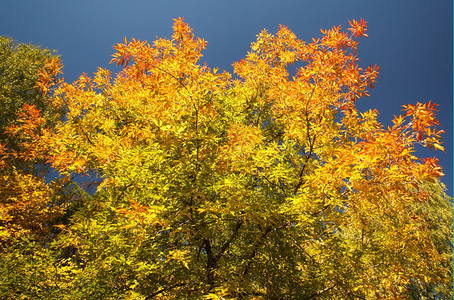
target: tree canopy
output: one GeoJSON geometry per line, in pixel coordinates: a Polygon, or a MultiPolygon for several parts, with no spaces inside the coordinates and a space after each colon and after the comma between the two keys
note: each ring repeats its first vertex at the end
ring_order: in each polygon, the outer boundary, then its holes
{"type": "MultiPolygon", "coordinates": [[[[265,30],[258,35],[245,59],[233,64],[234,75],[199,63],[207,42],[194,36],[190,27],[181,18],[175,20],[172,39],[157,39],[152,44],[134,39],[116,45],[112,61],[123,69],[115,76],[100,67],[93,77],[84,74],[72,84],[56,80],[60,67],[57,60],[49,61],[39,74],[37,82],[54,112],[64,112],[64,116],[51,124],[45,123],[37,107],[25,105],[17,123],[5,131],[31,142],[22,144],[29,155],[45,158],[49,167],[59,172],[59,178],[42,186],[50,191],[42,197],[51,201],[58,193],[49,187],[60,186],[56,207],[67,213],[54,227],[59,231],[52,242],[41,245],[26,235],[4,248],[0,270],[13,269],[16,274],[6,276],[0,290],[10,298],[14,296],[71,299],[376,299],[414,298],[430,295],[448,299],[452,298],[452,204],[440,180],[443,173],[435,158],[419,158],[415,152],[418,145],[443,151],[434,102],[408,104],[387,128],[377,121],[378,110],[358,111],[355,102],[366,96],[378,77],[378,66],[360,67],[357,56],[358,39],[368,34],[365,20],[351,21],[347,33],[339,27],[321,31],[322,37],[305,43],[284,25],[274,35],[265,30]],[[67,186],[82,183],[75,176],[99,181],[95,193],[87,193],[67,186]]],[[[40,191],[21,178],[14,186],[21,191],[40,191]]],[[[1,188],[2,205],[14,196],[8,189],[1,188]]]]}

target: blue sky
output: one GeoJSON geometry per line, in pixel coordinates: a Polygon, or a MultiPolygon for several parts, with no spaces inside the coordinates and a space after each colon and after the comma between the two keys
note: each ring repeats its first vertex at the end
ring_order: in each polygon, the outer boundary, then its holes
{"type": "Polygon", "coordinates": [[[273,34],[280,24],[286,25],[302,39],[308,41],[315,37],[319,37],[321,28],[327,29],[340,24],[345,30],[348,26],[348,20],[364,18],[368,23],[369,38],[360,40],[358,55],[361,65],[377,64],[381,67],[380,78],[369,98],[360,100],[359,104],[361,109],[377,108],[380,112],[380,121],[388,125],[395,114],[400,114],[402,104],[432,101],[440,104],[439,118],[442,127],[446,132],[444,136],[446,153],[418,151],[418,156],[425,157],[437,155],[446,175],[443,180],[448,187],[448,194],[453,196],[452,129],[453,101],[452,48],[453,42],[452,1],[444,0],[383,1],[368,0],[299,0],[289,1],[253,0],[231,1],[211,0],[168,0],[164,1],[140,0],[135,1],[97,0],[61,1],[53,0],[3,1],[0,12],[0,35],[10,36],[20,42],[32,43],[56,50],[62,56],[66,81],[74,81],[83,71],[91,75],[99,67],[106,67],[114,51],[112,46],[122,41],[124,37],[152,41],[157,37],[171,37],[172,18],[183,17],[193,29],[196,35],[207,40],[208,44],[204,59],[210,66],[232,71],[231,64],[243,58],[259,32],[266,27],[273,34]]]}

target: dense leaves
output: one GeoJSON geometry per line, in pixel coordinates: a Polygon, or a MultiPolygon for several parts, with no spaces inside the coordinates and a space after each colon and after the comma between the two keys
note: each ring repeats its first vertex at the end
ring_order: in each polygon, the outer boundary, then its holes
{"type": "MultiPolygon", "coordinates": [[[[274,35],[262,30],[245,58],[234,65],[234,75],[198,63],[207,42],[194,36],[190,27],[180,19],[176,19],[172,39],[157,39],[152,45],[134,39],[115,46],[112,62],[124,68],[113,78],[109,70],[99,68],[93,78],[84,74],[73,84],[54,81],[60,67],[56,61],[48,62],[41,72],[38,85],[42,91],[52,93],[50,105],[54,111],[65,111],[65,117],[51,126],[36,127],[41,116],[31,107],[23,107],[29,121],[7,130],[12,133],[38,136],[23,147],[43,156],[62,177],[60,184],[71,182],[75,175],[85,176],[78,183],[99,181],[96,192],[67,196],[73,207],[63,224],[57,226],[62,232],[31,262],[22,256],[15,257],[33,270],[53,266],[55,271],[43,276],[48,279],[33,289],[35,293],[49,298],[130,299],[253,299],[373,299],[416,298],[426,295],[450,298],[452,279],[452,207],[440,179],[443,173],[435,158],[421,159],[415,156],[415,147],[420,145],[443,150],[433,103],[404,106],[404,115],[395,117],[392,127],[386,128],[378,122],[376,109],[360,113],[354,103],[366,95],[377,79],[378,67],[360,68],[356,54],[359,37],[367,36],[365,20],[350,22],[350,35],[337,27],[322,31],[322,37],[309,43],[300,40],[284,25],[274,35]],[[291,68],[296,66],[296,73],[291,77],[291,68]]],[[[16,277],[8,277],[6,288],[11,298],[24,283],[16,277]]],[[[12,250],[7,252],[2,268],[12,267],[12,250]]],[[[15,266],[18,274],[26,273],[25,269],[15,266]]],[[[27,277],[33,282],[37,271],[27,277]]],[[[39,247],[25,242],[25,247],[39,247]]]]}
{"type": "MultiPolygon", "coordinates": [[[[58,58],[56,54],[47,49],[42,49],[37,46],[30,44],[15,43],[13,39],[1,35],[0,40],[0,132],[0,137],[3,142],[10,137],[5,134],[5,129],[18,119],[18,115],[22,107],[25,103],[33,105],[44,113],[48,111],[49,107],[49,103],[46,96],[41,93],[37,85],[40,71],[51,61],[56,62],[58,58]]],[[[55,80],[55,76],[48,77],[49,83],[55,80]]],[[[59,72],[58,68],[53,67],[54,72],[59,72]]],[[[51,113],[46,113],[46,117],[50,118],[51,113]]]]}
{"type": "MultiPolygon", "coordinates": [[[[36,46],[16,43],[10,38],[0,37],[0,207],[0,250],[13,239],[29,236],[42,241],[48,239],[51,229],[51,223],[62,214],[65,206],[60,200],[62,186],[57,181],[46,185],[44,177],[47,170],[44,163],[46,159],[45,155],[47,146],[41,138],[49,127],[59,116],[57,112],[50,107],[49,97],[42,94],[37,86],[40,70],[46,67],[49,61],[58,61],[58,57],[50,51],[36,46]]],[[[56,74],[50,77],[49,83],[56,81],[56,74]]]]}

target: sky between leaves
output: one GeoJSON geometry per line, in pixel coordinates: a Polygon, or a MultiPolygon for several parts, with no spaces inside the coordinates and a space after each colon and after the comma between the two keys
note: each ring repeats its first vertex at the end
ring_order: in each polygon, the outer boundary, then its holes
{"type": "Polygon", "coordinates": [[[345,31],[348,26],[348,20],[364,18],[368,23],[368,38],[361,39],[358,54],[362,66],[378,64],[380,68],[380,77],[370,97],[359,101],[360,111],[376,107],[380,112],[380,121],[386,125],[390,124],[394,114],[399,115],[403,104],[432,101],[440,104],[438,116],[442,129],[446,131],[444,138],[445,153],[418,149],[417,155],[423,157],[437,156],[446,176],[442,180],[448,186],[448,195],[453,196],[453,74],[452,70],[453,22],[453,2],[448,0],[380,1],[348,0],[291,0],[274,1],[270,0],[236,0],[224,1],[202,0],[170,0],[162,1],[134,0],[130,1],[104,0],[59,1],[53,0],[18,0],[2,2],[0,12],[0,35],[10,36],[19,42],[32,43],[57,50],[62,57],[66,81],[72,82],[83,72],[91,75],[99,67],[109,67],[115,71],[115,67],[108,64],[114,51],[113,45],[123,41],[124,37],[152,41],[157,37],[171,37],[173,18],[182,17],[194,30],[195,35],[209,41],[203,59],[211,67],[217,67],[232,72],[232,63],[244,58],[251,44],[262,29],[266,28],[272,33],[276,32],[279,24],[287,25],[300,39],[308,41],[320,36],[320,29],[327,29],[340,24],[345,31]]]}

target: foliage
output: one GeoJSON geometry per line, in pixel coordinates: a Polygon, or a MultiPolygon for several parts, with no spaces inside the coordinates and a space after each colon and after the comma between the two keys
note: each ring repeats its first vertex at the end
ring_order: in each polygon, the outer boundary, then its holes
{"type": "Polygon", "coordinates": [[[439,179],[443,174],[436,158],[420,159],[414,155],[417,144],[442,150],[435,114],[436,105],[431,103],[405,106],[403,115],[395,117],[392,126],[386,128],[378,122],[376,109],[360,113],[354,103],[367,95],[377,78],[378,67],[360,68],[356,54],[359,38],[366,35],[366,21],[351,21],[350,35],[337,27],[322,31],[322,37],[309,43],[300,40],[284,25],[274,35],[262,30],[245,59],[234,64],[235,75],[198,64],[207,42],[194,36],[190,27],[180,19],[176,19],[172,39],[158,39],[151,45],[135,39],[116,45],[112,62],[124,68],[114,79],[107,69],[101,69],[91,78],[84,74],[75,82],[54,84],[48,78],[57,72],[51,67],[41,73],[39,86],[44,92],[52,92],[52,110],[66,110],[65,118],[40,133],[40,139],[44,155],[67,182],[76,175],[97,176],[102,181],[93,195],[87,194],[54,243],[51,249],[73,249],[70,255],[64,255],[52,265],[58,270],[60,285],[69,298],[111,299],[231,299],[375,299],[419,297],[425,293],[451,297],[452,273],[452,206],[439,179]],[[289,75],[296,65],[296,75],[289,75]]]}
{"type": "Polygon", "coordinates": [[[46,146],[41,138],[48,129],[49,125],[59,117],[58,113],[51,108],[48,95],[44,95],[37,86],[40,70],[48,68],[49,72],[48,83],[55,82],[57,74],[61,71],[57,68],[58,57],[48,49],[41,49],[36,46],[16,43],[10,38],[0,37],[0,176],[0,251],[10,241],[25,235],[44,241],[49,238],[52,220],[62,215],[64,207],[60,202],[62,185],[57,181],[46,185],[44,176],[46,172],[45,159],[46,146]]]}
{"type": "Polygon", "coordinates": [[[81,270],[73,266],[71,262],[62,258],[62,253],[49,248],[44,248],[24,234],[11,245],[7,246],[6,251],[1,254],[0,265],[0,274],[2,279],[0,286],[0,299],[71,299],[72,290],[71,289],[73,285],[72,280],[75,274],[81,270]]]}
{"type": "MultiPolygon", "coordinates": [[[[47,49],[43,49],[32,44],[17,43],[12,39],[4,36],[0,36],[0,122],[0,139],[3,143],[10,142],[10,136],[5,134],[5,129],[12,124],[18,119],[18,115],[24,104],[28,104],[33,105],[42,112],[46,112],[46,117],[50,118],[52,114],[48,113],[49,105],[48,97],[41,92],[37,85],[40,71],[46,66],[56,72],[61,72],[54,65],[58,60],[58,56],[53,52],[47,49]]],[[[55,80],[55,76],[48,77],[49,83],[55,80]]]]}

